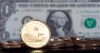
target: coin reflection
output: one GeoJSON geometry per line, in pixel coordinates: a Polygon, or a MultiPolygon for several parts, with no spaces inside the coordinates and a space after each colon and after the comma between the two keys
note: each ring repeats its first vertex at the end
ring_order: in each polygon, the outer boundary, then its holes
{"type": "Polygon", "coordinates": [[[33,50],[29,53],[44,53],[44,51],[42,50],[33,50]]]}

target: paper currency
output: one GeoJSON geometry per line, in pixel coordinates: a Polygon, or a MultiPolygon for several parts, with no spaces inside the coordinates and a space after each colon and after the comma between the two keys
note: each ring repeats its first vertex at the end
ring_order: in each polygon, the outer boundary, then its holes
{"type": "Polygon", "coordinates": [[[88,1],[84,0],[85,1],[81,0],[80,1],[78,0],[74,0],[68,1],[70,0],[65,0],[59,1],[61,0],[54,0],[56,1],[52,0],[53,1],[49,0],[35,0],[37,1],[33,0],[0,0],[0,41],[3,42],[11,40],[11,41],[16,40],[21,40],[20,35],[20,30],[23,25],[24,24],[30,20],[35,19],[45,22],[50,28],[51,32],[51,36],[54,37],[64,37],[62,38],[71,37],[75,37],[79,36],[77,37],[92,38],[100,38],[100,25],[99,23],[100,17],[99,13],[100,15],[100,4],[95,2],[99,1],[98,2],[100,1],[98,0],[86,0],[88,1]],[[83,3],[84,2],[86,3],[83,3]],[[93,2],[95,3],[92,3],[93,2]]]}

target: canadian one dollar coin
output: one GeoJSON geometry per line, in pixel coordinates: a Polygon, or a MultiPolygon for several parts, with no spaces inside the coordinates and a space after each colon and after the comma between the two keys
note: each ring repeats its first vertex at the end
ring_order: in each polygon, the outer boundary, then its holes
{"type": "Polygon", "coordinates": [[[32,20],[24,24],[22,28],[21,29],[21,38],[24,43],[28,46],[32,48],[41,48],[47,45],[50,39],[51,32],[50,31],[49,27],[43,22],[36,20],[32,20]]]}

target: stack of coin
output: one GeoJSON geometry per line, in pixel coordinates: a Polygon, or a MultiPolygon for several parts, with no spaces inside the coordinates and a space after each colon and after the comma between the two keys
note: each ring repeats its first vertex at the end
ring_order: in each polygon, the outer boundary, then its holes
{"type": "Polygon", "coordinates": [[[66,47],[72,47],[73,46],[73,42],[72,39],[68,38],[65,38],[66,47]]]}
{"type": "Polygon", "coordinates": [[[66,44],[64,40],[65,39],[59,38],[51,38],[48,44],[47,45],[48,48],[61,48],[66,46],[66,44]]]}
{"type": "Polygon", "coordinates": [[[76,38],[71,39],[73,40],[73,42],[74,46],[83,47],[92,47],[99,46],[100,44],[100,40],[96,41],[98,40],[90,39],[84,39],[76,38]]]}
{"type": "Polygon", "coordinates": [[[0,41],[0,51],[2,48],[2,43],[0,41]]]}
{"type": "Polygon", "coordinates": [[[7,41],[9,42],[5,42],[1,43],[1,47],[4,48],[21,48],[21,42],[11,41],[7,41]]]}
{"type": "Polygon", "coordinates": [[[88,43],[87,46],[90,46],[92,47],[95,46],[93,47],[100,46],[100,40],[94,39],[86,39],[88,43]]]}

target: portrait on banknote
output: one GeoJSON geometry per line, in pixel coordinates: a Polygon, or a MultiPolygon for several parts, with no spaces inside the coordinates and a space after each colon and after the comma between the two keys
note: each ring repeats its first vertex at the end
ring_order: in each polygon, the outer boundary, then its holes
{"type": "Polygon", "coordinates": [[[47,23],[50,28],[52,33],[50,34],[54,37],[58,37],[56,36],[61,37],[65,37],[69,35],[72,29],[72,22],[70,14],[70,10],[51,10],[49,11],[50,13],[48,17],[47,22],[47,23]]]}

